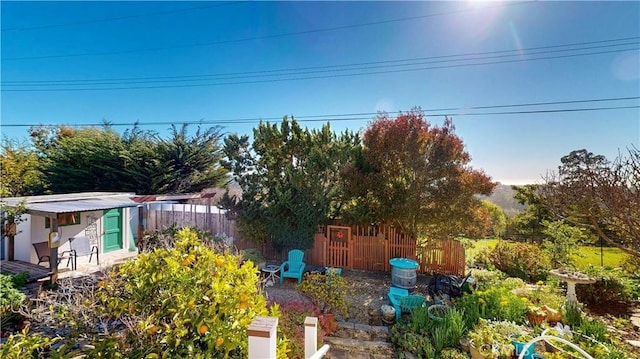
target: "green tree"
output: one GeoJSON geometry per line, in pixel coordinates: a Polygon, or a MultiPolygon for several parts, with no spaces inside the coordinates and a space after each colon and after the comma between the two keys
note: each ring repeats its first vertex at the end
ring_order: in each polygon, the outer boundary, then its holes
{"type": "Polygon", "coordinates": [[[454,133],[455,129],[450,119],[446,119],[442,127],[430,126],[421,110],[415,109],[407,113],[401,113],[395,119],[381,113],[367,129],[363,137],[364,148],[354,164],[344,171],[348,181],[348,193],[354,200],[351,208],[354,218],[370,223],[376,221],[394,224],[409,234],[438,238],[450,237],[458,234],[472,215],[473,209],[480,205],[477,194],[490,194],[495,185],[482,171],[473,169],[468,165],[471,159],[461,139],[454,133]]]}
{"type": "Polygon", "coordinates": [[[179,129],[173,126],[171,139],[161,139],[155,132],[142,131],[136,126],[122,136],[107,126],[101,127],[88,127],[77,129],[62,126],[56,127],[35,127],[30,130],[33,143],[38,152],[44,175],[52,192],[57,193],[92,191],[124,191],[145,194],[198,192],[205,188],[220,186],[226,178],[227,172],[219,164],[222,154],[219,143],[220,137],[219,128],[214,127],[204,130],[199,127],[193,136],[188,135],[186,124],[179,129]]]}
{"type": "Polygon", "coordinates": [[[544,231],[545,229],[543,222],[552,218],[551,214],[544,204],[539,192],[539,186],[534,184],[530,184],[522,186],[512,186],[512,189],[516,191],[514,197],[519,204],[526,205],[525,210],[521,213],[517,214],[511,221],[511,230],[517,235],[523,237],[529,241],[541,242],[545,237],[544,231]]]}
{"type": "Polygon", "coordinates": [[[7,139],[3,139],[0,155],[0,197],[12,197],[39,194],[44,192],[44,187],[43,176],[38,163],[38,157],[34,150],[23,144],[19,144],[13,141],[7,139]]]}
{"type": "Polygon", "coordinates": [[[584,149],[574,151],[563,157],[557,173],[552,173],[547,177],[545,185],[541,187],[541,199],[555,218],[564,220],[570,224],[588,229],[605,242],[620,249],[633,256],[640,257],[640,151],[636,148],[630,148],[626,154],[620,154],[612,163],[601,155],[596,155],[584,149]]]}
{"type": "Polygon", "coordinates": [[[255,239],[271,238],[275,247],[279,249],[300,248],[304,249],[312,246],[313,236],[319,225],[329,217],[336,216],[342,204],[340,169],[351,158],[353,151],[359,144],[358,136],[347,131],[337,136],[330,128],[328,123],[318,130],[303,129],[294,118],[284,117],[280,124],[261,123],[253,131],[253,145],[249,144],[248,136],[240,136],[233,134],[225,138],[224,150],[228,160],[224,162],[225,167],[230,170],[242,189],[242,198],[231,201],[227,198],[224,202],[236,213],[243,234],[255,239]]]}
{"type": "Polygon", "coordinates": [[[33,128],[30,132],[35,145],[39,149],[44,174],[50,189],[54,193],[68,193],[88,191],[125,191],[130,190],[129,178],[125,178],[123,170],[123,163],[121,155],[126,149],[120,135],[108,127],[103,128],[89,127],[78,129],[67,127],[55,127],[51,128],[33,128]]]}
{"type": "Polygon", "coordinates": [[[199,127],[192,137],[187,134],[187,124],[179,128],[172,126],[172,138],[165,140],[161,140],[158,144],[157,149],[161,162],[153,164],[151,168],[156,168],[159,163],[166,169],[163,173],[161,170],[154,174],[154,186],[153,190],[157,193],[181,193],[198,192],[209,187],[219,187],[226,181],[228,172],[219,164],[224,154],[220,145],[221,136],[219,127],[212,127],[205,129],[199,127]]]}
{"type": "Polygon", "coordinates": [[[500,237],[504,235],[506,228],[506,217],[501,207],[492,202],[485,200],[481,201],[482,206],[488,213],[491,220],[491,226],[489,234],[498,237],[500,237]]]}
{"type": "Polygon", "coordinates": [[[562,221],[550,221],[544,220],[543,223],[544,228],[543,233],[549,237],[543,241],[543,248],[549,255],[552,266],[557,267],[574,264],[573,255],[579,253],[579,244],[588,240],[589,234],[584,229],[570,225],[562,221]]]}

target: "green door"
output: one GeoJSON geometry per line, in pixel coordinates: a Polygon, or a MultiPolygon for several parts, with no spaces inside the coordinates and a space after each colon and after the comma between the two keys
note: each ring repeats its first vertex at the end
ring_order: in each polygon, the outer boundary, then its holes
{"type": "Polygon", "coordinates": [[[123,247],[122,224],[122,209],[112,209],[108,210],[105,210],[103,214],[104,224],[103,249],[104,253],[124,248],[123,247]]]}

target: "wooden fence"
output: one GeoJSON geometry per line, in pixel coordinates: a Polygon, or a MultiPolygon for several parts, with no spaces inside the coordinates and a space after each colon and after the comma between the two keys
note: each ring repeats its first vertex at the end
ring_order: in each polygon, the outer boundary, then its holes
{"type": "Polygon", "coordinates": [[[465,275],[465,250],[461,242],[456,240],[436,240],[426,246],[419,247],[417,253],[417,260],[423,273],[432,274],[450,274],[462,277],[465,275]]]}
{"type": "MultiPolygon", "coordinates": [[[[312,248],[305,251],[305,261],[307,265],[316,266],[337,267],[348,269],[390,272],[389,259],[398,257],[416,260],[419,264],[419,272],[430,274],[451,274],[464,276],[465,266],[464,249],[459,241],[451,240],[435,241],[429,245],[421,247],[417,246],[415,239],[389,226],[351,226],[329,225],[320,228],[319,232],[315,234],[312,248]]],[[[258,248],[268,261],[279,262],[286,259],[286,253],[275,251],[268,242],[257,244],[246,241],[235,241],[236,246],[240,249],[258,248]]]]}
{"type": "Polygon", "coordinates": [[[225,234],[228,238],[238,238],[238,235],[234,220],[227,219],[225,211],[213,206],[189,204],[157,204],[151,203],[145,210],[145,227],[147,232],[165,229],[172,226],[179,227],[191,227],[209,231],[215,235],[225,234]]]}

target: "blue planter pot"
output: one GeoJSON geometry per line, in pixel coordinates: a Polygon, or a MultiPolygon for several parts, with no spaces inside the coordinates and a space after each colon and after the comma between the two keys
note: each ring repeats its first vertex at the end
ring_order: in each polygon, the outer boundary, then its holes
{"type": "MultiPolygon", "coordinates": [[[[535,351],[536,343],[533,343],[527,350],[523,358],[526,359],[532,359],[536,357],[535,355],[535,351]]],[[[513,340],[515,341],[512,341],[512,345],[515,347],[516,355],[520,355],[526,344],[526,343],[521,342],[517,341],[513,340]]]]}

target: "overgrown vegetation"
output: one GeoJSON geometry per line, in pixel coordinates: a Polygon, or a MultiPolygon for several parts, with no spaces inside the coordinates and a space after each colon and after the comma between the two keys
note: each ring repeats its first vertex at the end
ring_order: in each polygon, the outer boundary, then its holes
{"type": "MultiPolygon", "coordinates": [[[[177,231],[173,248],[161,248],[139,255],[135,261],[129,261],[113,269],[99,282],[89,276],[82,282],[62,280],[58,290],[45,293],[21,311],[37,329],[34,333],[25,332],[10,338],[11,350],[4,344],[0,350],[20,353],[22,359],[29,356],[70,358],[82,354],[89,358],[159,358],[163,357],[222,358],[246,358],[248,341],[246,329],[256,316],[279,316],[277,305],[268,310],[266,300],[258,285],[258,269],[249,261],[239,265],[241,258],[232,254],[215,252],[200,239],[196,233],[188,229],[177,231]],[[76,346],[85,343],[92,346],[76,346]]],[[[281,337],[278,343],[278,358],[285,358],[289,340],[281,337]]]]}
{"type": "Polygon", "coordinates": [[[26,298],[21,289],[26,283],[28,277],[28,273],[23,273],[16,275],[12,275],[0,273],[0,330],[4,330],[11,324],[21,318],[17,310],[26,298]]]}
{"type": "Polygon", "coordinates": [[[529,282],[536,282],[547,278],[548,272],[551,268],[551,264],[548,255],[535,245],[523,243],[515,243],[499,242],[489,254],[490,261],[496,268],[510,276],[517,277],[529,282]]]}
{"type": "Polygon", "coordinates": [[[224,152],[227,158],[224,165],[242,189],[242,198],[225,198],[222,203],[238,221],[239,228],[244,237],[258,241],[270,239],[276,248],[282,250],[310,248],[318,226],[328,219],[336,216],[342,202],[342,184],[340,173],[343,166],[352,159],[354,150],[361,144],[358,135],[348,131],[336,136],[327,123],[318,130],[303,129],[294,118],[285,117],[280,124],[261,123],[254,129],[253,144],[249,143],[249,136],[228,135],[224,142],[224,152]]]}

